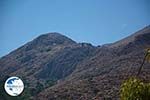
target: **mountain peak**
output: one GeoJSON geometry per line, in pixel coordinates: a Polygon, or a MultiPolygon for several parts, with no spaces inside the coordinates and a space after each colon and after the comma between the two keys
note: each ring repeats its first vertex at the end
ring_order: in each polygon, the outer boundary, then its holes
{"type": "Polygon", "coordinates": [[[48,33],[41,35],[35,39],[36,42],[48,45],[55,44],[71,44],[76,42],[67,37],[59,33],[55,32],[50,32],[52,33],[48,33]]]}
{"type": "Polygon", "coordinates": [[[75,43],[75,41],[74,41],[69,38],[65,36],[60,33],[54,32],[50,33],[47,33],[39,36],[36,40],[40,41],[41,42],[46,42],[51,44],[52,43],[61,44],[66,43],[70,43],[68,44],[73,43],[75,43]]]}
{"type": "Polygon", "coordinates": [[[76,42],[69,38],[59,33],[55,32],[53,32],[49,33],[43,34],[39,36],[33,40],[29,42],[25,45],[21,47],[23,49],[28,50],[26,51],[33,49],[41,48],[50,47],[61,45],[65,45],[63,46],[68,45],[76,44],[76,42]]]}
{"type": "Polygon", "coordinates": [[[38,38],[45,37],[58,37],[56,38],[61,37],[67,37],[61,34],[62,33],[54,32],[48,32],[50,33],[46,33],[39,36],[38,38]]]}

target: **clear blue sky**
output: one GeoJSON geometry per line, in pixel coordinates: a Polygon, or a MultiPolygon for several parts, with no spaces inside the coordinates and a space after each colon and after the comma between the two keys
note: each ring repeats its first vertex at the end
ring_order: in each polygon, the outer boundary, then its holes
{"type": "Polygon", "coordinates": [[[138,30],[150,24],[150,0],[0,0],[0,56],[2,56],[17,48],[38,36],[44,33],[51,32],[59,32],[69,37],[78,42],[88,42],[94,45],[99,45],[107,43],[114,42],[129,35],[138,30]]]}

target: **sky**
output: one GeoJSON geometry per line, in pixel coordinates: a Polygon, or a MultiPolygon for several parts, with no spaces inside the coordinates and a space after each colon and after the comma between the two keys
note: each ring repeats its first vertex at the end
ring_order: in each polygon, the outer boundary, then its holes
{"type": "Polygon", "coordinates": [[[141,29],[150,24],[150,0],[0,0],[0,57],[1,57],[16,49],[26,43],[32,40],[38,36],[45,33],[52,32],[58,32],[65,35],[70,38],[78,42],[87,42],[92,44],[96,46],[108,43],[111,43],[121,39],[141,29]]]}

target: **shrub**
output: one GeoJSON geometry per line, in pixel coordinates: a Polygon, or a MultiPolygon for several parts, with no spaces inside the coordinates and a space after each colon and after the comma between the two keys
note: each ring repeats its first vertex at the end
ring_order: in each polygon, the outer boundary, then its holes
{"type": "Polygon", "coordinates": [[[150,83],[144,83],[138,79],[136,78],[131,78],[127,80],[121,85],[120,96],[121,94],[121,100],[150,100],[150,83]]]}

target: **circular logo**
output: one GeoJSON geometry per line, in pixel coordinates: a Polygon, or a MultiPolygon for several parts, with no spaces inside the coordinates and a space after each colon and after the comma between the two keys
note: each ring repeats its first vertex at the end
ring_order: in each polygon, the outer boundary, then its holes
{"type": "Polygon", "coordinates": [[[20,78],[16,77],[11,77],[7,79],[4,86],[5,90],[9,95],[13,96],[17,96],[23,92],[24,86],[23,82],[20,78]]]}

